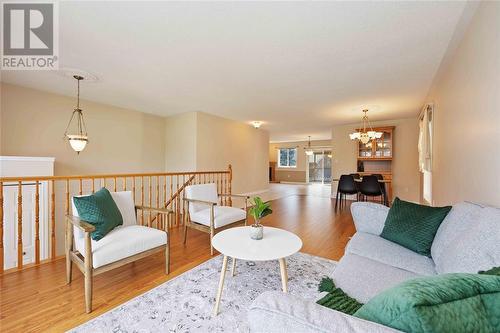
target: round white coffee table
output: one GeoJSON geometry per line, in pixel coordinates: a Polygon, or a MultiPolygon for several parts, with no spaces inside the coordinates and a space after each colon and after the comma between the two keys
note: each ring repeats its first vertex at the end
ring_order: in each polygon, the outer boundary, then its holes
{"type": "Polygon", "coordinates": [[[214,311],[214,315],[218,314],[219,305],[222,293],[227,265],[228,257],[232,258],[232,274],[234,277],[235,269],[236,259],[251,261],[262,261],[279,260],[283,292],[287,293],[287,272],[285,258],[299,251],[302,246],[302,241],[298,236],[285,230],[271,227],[264,227],[264,237],[260,240],[254,240],[250,238],[250,226],[244,227],[237,227],[225,230],[215,235],[212,240],[212,244],[214,248],[223,254],[223,261],[214,311]]]}

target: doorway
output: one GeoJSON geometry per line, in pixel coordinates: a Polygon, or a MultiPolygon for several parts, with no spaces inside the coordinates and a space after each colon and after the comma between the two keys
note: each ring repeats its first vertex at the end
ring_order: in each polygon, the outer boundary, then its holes
{"type": "Polygon", "coordinates": [[[308,163],[308,182],[316,184],[331,184],[332,179],[331,174],[331,166],[332,154],[331,150],[323,150],[321,151],[314,151],[312,155],[307,155],[308,163]]]}

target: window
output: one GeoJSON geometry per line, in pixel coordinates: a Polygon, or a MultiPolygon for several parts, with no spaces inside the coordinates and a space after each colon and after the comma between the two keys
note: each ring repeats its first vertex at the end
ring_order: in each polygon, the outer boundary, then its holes
{"type": "Polygon", "coordinates": [[[420,130],[418,146],[419,156],[419,167],[423,175],[422,180],[422,188],[423,192],[422,195],[425,202],[432,205],[432,162],[433,128],[433,114],[434,110],[432,105],[428,104],[421,113],[419,121],[420,130]]]}
{"type": "Polygon", "coordinates": [[[280,148],[278,151],[278,167],[283,168],[295,168],[297,165],[297,148],[280,148]]]}

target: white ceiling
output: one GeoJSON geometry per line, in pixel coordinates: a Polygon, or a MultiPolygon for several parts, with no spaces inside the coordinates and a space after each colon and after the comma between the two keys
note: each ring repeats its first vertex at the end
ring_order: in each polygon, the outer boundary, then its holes
{"type": "MultiPolygon", "coordinates": [[[[415,116],[423,104],[425,97],[466,4],[462,2],[201,2],[67,2],[60,2],[60,66],[86,70],[98,76],[98,83],[82,83],[82,98],[165,116],[190,111],[201,111],[241,121],[262,120],[273,141],[314,139],[330,138],[332,124],[356,122],[361,118],[361,105],[376,106],[369,116],[373,120],[415,116]]],[[[1,81],[73,96],[76,85],[70,79],[42,71],[4,71],[1,81]]]]}

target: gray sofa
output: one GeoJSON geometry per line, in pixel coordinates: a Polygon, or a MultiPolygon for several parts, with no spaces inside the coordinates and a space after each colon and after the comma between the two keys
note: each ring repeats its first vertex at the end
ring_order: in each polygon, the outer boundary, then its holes
{"type": "MultiPolygon", "coordinates": [[[[382,291],[411,278],[454,272],[463,272],[476,273],[480,270],[486,270],[500,265],[500,209],[465,202],[454,205],[452,209],[440,226],[434,239],[431,250],[432,258],[425,257],[394,243],[380,237],[389,208],[378,204],[363,202],[356,202],[351,205],[351,211],[356,229],[356,232],[346,247],[345,254],[333,270],[332,275],[336,285],[344,290],[349,295],[364,303],[382,291]]],[[[397,331],[388,327],[347,315],[324,307],[296,296],[279,292],[266,292],[259,296],[251,305],[248,315],[251,332],[362,332],[385,333],[397,331]]]]}

